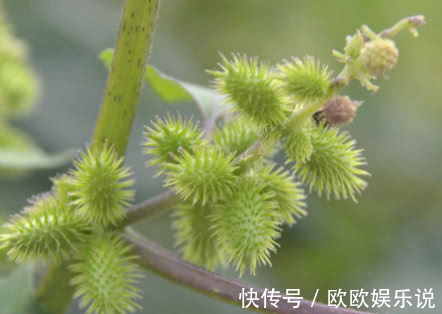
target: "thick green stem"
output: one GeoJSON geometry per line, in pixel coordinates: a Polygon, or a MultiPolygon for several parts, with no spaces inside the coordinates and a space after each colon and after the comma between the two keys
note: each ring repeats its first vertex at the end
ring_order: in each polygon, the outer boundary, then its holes
{"type": "Polygon", "coordinates": [[[124,155],[126,150],[142,86],[154,30],[159,0],[126,0],[113,59],[109,74],[100,112],[97,121],[93,138],[93,142],[99,145],[105,143],[111,144],[119,155],[124,155]]]}
{"type": "MultiPolygon", "coordinates": [[[[113,60],[107,82],[104,96],[92,140],[93,145],[110,144],[120,156],[124,156],[132,126],[142,86],[156,21],[156,17],[160,0],[125,0],[124,7],[113,60]]],[[[65,313],[71,302],[73,290],[69,284],[70,273],[64,265],[51,265],[41,282],[37,294],[38,300],[54,314],[65,313]]]]}

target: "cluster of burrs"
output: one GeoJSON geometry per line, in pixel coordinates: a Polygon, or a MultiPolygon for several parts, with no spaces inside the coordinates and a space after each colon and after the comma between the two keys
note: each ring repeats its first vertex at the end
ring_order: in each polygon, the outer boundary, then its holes
{"type": "Polygon", "coordinates": [[[343,53],[333,52],[345,65],[343,71],[333,79],[331,72],[312,57],[294,58],[272,67],[254,58],[236,55],[229,60],[223,56],[219,71],[208,71],[214,78],[213,85],[219,93],[225,96],[225,101],[232,109],[218,121],[215,131],[204,133],[190,120],[179,117],[157,118],[145,132],[145,153],[152,156],[148,164],[157,166],[160,174],[165,177],[165,185],[175,191],[182,201],[174,213],[174,225],[177,242],[185,259],[211,269],[220,264],[233,264],[242,275],[247,267],[253,274],[258,264],[270,264],[269,254],[276,251],[282,224],[290,225],[306,214],[305,194],[302,185],[307,185],[310,191],[331,198],[356,200],[356,195],[367,186],[363,178],[369,175],[362,167],[366,164],[361,150],[355,148],[355,141],[339,128],[352,121],[361,102],[339,93],[354,78],[370,91],[378,90],[371,80],[382,77],[394,67],[398,58],[398,50],[392,38],[400,29],[409,28],[414,35],[415,28],[424,22],[422,16],[405,19],[377,35],[365,25],[353,35],[348,37],[343,53]],[[278,166],[270,159],[281,148],[286,152],[288,167],[278,166]]]}
{"type": "MultiPolygon", "coordinates": [[[[247,267],[253,274],[259,264],[270,264],[270,253],[275,252],[278,245],[276,241],[284,224],[290,225],[306,214],[305,194],[302,185],[308,186],[311,192],[337,199],[355,198],[367,186],[363,178],[369,174],[360,167],[366,163],[355,143],[340,127],[351,122],[360,103],[340,94],[341,90],[354,78],[370,91],[377,91],[371,80],[385,75],[397,63],[398,51],[392,37],[406,27],[415,35],[417,27],[425,22],[422,16],[402,20],[391,28],[377,34],[365,26],[349,37],[343,53],[333,52],[346,66],[334,79],[329,70],[311,57],[286,61],[272,68],[254,58],[233,55],[232,60],[223,59],[219,70],[209,72],[214,78],[214,86],[232,110],[217,121],[215,129],[202,131],[187,118],[167,116],[164,120],[159,118],[145,131],[145,153],[151,155],[148,165],[156,165],[165,179],[165,186],[170,187],[181,199],[174,213],[174,225],[177,242],[185,259],[211,269],[220,264],[233,264],[242,276],[247,267]],[[271,159],[281,148],[285,151],[287,162],[285,166],[277,166],[271,159]]],[[[126,215],[126,210],[133,197],[131,173],[110,146],[95,143],[76,160],[72,171],[54,178],[52,190],[32,199],[23,212],[14,216],[0,231],[0,248],[6,250],[10,259],[19,263],[27,261],[66,262],[74,275],[70,283],[76,288],[74,296],[80,298],[80,306],[88,308],[88,313],[122,313],[139,308],[135,301],[140,296],[135,284],[140,274],[130,247],[118,233],[126,215]]],[[[0,59],[0,106],[3,98],[1,86],[2,64],[0,59]]],[[[0,41],[4,38],[0,26],[0,41]]]]}
{"type": "Polygon", "coordinates": [[[69,268],[74,273],[70,283],[75,287],[74,297],[80,298],[80,307],[88,307],[88,313],[122,313],[140,308],[134,299],[140,298],[139,290],[134,286],[141,274],[136,262],[136,256],[131,253],[131,247],[117,232],[126,214],[126,210],[133,198],[134,192],[131,188],[135,181],[130,179],[131,173],[124,163],[109,146],[86,149],[75,162],[75,168],[67,173],[53,178],[53,187],[51,191],[32,198],[23,212],[14,216],[0,231],[0,248],[7,250],[8,257],[15,262],[39,261],[55,263],[67,263],[69,268]]]}

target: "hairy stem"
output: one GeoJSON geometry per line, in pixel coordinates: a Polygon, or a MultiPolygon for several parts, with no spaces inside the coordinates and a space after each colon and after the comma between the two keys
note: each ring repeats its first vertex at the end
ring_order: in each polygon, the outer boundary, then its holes
{"type": "Polygon", "coordinates": [[[93,141],[99,145],[106,142],[113,145],[118,155],[124,155],[126,150],[142,86],[154,30],[159,0],[126,0],[121,21],[117,42],[108,78],[100,112],[96,124],[93,141]]]}
{"type": "Polygon", "coordinates": [[[173,191],[169,190],[165,192],[143,202],[135,205],[127,209],[127,213],[126,217],[122,223],[123,226],[135,223],[141,221],[142,219],[150,217],[158,213],[163,210],[170,208],[179,202],[180,199],[173,191]]]}
{"type": "MultiPolygon", "coordinates": [[[[242,282],[233,280],[189,263],[182,260],[172,253],[166,250],[129,228],[127,228],[126,237],[132,244],[135,252],[140,258],[139,262],[141,266],[149,270],[165,279],[186,287],[197,292],[222,301],[241,307],[242,303],[239,296],[243,288],[248,289],[252,288],[260,297],[263,293],[265,289],[254,287],[242,282]]],[[[312,307],[312,301],[301,299],[299,308],[295,310],[293,304],[289,304],[282,294],[277,308],[269,305],[265,309],[262,297],[255,301],[259,308],[252,306],[247,309],[259,312],[286,313],[313,313],[317,314],[334,313],[362,313],[357,311],[346,309],[329,307],[323,304],[315,303],[312,307]]]]}
{"type": "Polygon", "coordinates": [[[382,31],[380,34],[383,37],[392,38],[395,36],[401,31],[406,28],[407,28],[414,37],[418,37],[418,33],[416,28],[424,24],[425,24],[425,17],[422,15],[418,15],[416,16],[412,16],[401,19],[401,20],[391,27],[382,31]]]}
{"type": "MultiPolygon", "coordinates": [[[[110,144],[120,156],[124,156],[132,126],[142,86],[156,21],[156,17],[160,0],[125,0],[114,56],[109,74],[101,107],[98,117],[92,141],[93,145],[110,144]]],[[[62,265],[51,265],[44,277],[39,287],[37,296],[41,303],[54,313],[64,313],[69,306],[73,294],[73,290],[69,283],[70,278],[68,270],[62,265]]]]}

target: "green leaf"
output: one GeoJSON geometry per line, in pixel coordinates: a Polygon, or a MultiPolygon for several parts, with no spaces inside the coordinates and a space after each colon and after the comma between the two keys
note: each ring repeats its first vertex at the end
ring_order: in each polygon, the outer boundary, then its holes
{"type": "Polygon", "coordinates": [[[223,97],[215,92],[213,89],[193,84],[175,80],[179,84],[189,93],[195,102],[206,119],[214,119],[219,116],[230,108],[228,105],[226,105],[223,97]]]}
{"type": "Polygon", "coordinates": [[[169,103],[174,102],[179,102],[192,101],[194,98],[185,86],[188,85],[190,90],[195,87],[205,89],[202,87],[191,84],[185,83],[177,80],[161,72],[157,69],[149,65],[146,71],[145,79],[150,85],[155,92],[160,96],[162,100],[169,103]]]}
{"type": "MultiPolygon", "coordinates": [[[[165,74],[156,68],[148,64],[145,76],[146,82],[150,85],[154,92],[160,96],[163,101],[168,103],[193,101],[198,105],[200,110],[206,119],[215,119],[223,112],[230,108],[223,104],[224,101],[222,96],[217,93],[213,89],[179,80],[165,74]]],[[[109,70],[112,61],[113,53],[113,49],[106,49],[100,53],[99,58],[109,70]]]]}
{"type": "Polygon", "coordinates": [[[27,314],[31,313],[36,314],[49,314],[49,312],[43,310],[37,302],[34,292],[33,283],[33,276],[31,267],[28,264],[18,268],[9,274],[9,276],[0,278],[0,295],[1,313],[10,314],[27,314]]]}
{"type": "Polygon", "coordinates": [[[73,154],[72,150],[70,150],[54,154],[47,154],[40,150],[36,149],[29,151],[18,151],[6,149],[0,149],[0,167],[4,168],[31,169],[44,169],[55,168],[59,167],[72,159],[73,154]]]}

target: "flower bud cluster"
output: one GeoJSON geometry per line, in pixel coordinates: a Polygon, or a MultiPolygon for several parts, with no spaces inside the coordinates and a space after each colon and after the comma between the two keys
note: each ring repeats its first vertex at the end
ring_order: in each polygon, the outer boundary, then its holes
{"type": "Polygon", "coordinates": [[[336,87],[342,87],[348,84],[351,79],[356,79],[360,81],[361,85],[370,91],[374,92],[378,91],[379,87],[373,84],[372,80],[383,77],[394,68],[398,61],[399,51],[394,40],[392,38],[404,29],[408,29],[414,37],[418,37],[417,27],[425,24],[425,20],[423,16],[412,16],[401,20],[392,27],[377,34],[371,30],[368,26],[364,25],[353,35],[346,38],[346,45],[342,54],[334,49],[333,53],[339,61],[346,65],[335,81],[336,87]]]}

